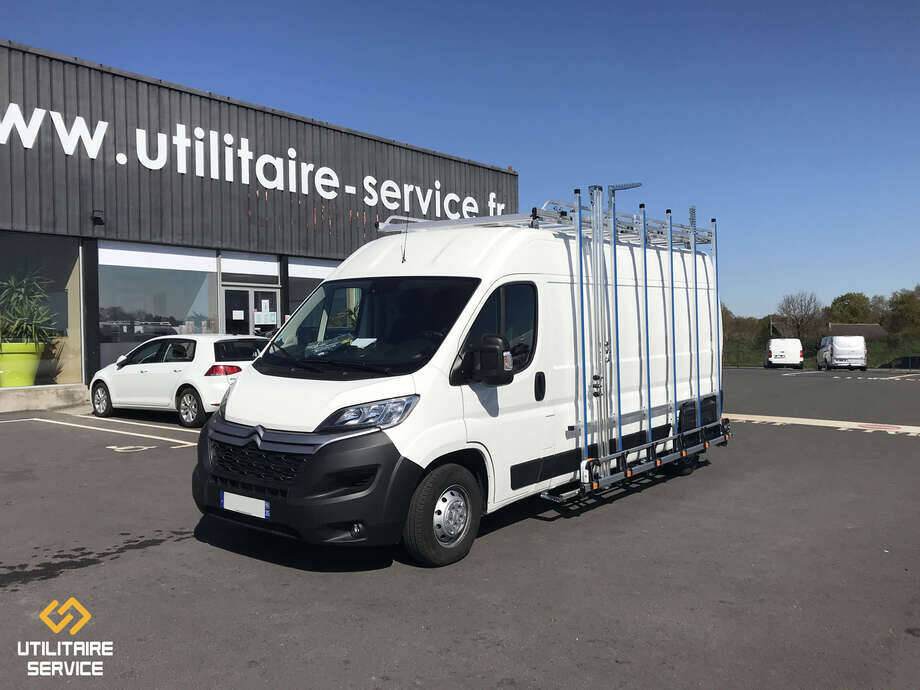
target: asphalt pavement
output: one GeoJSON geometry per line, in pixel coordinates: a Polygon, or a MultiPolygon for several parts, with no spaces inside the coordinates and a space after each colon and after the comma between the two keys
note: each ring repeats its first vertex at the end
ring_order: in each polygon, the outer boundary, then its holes
{"type": "MultiPolygon", "coordinates": [[[[455,566],[433,570],[412,566],[399,549],[342,549],[311,547],[200,517],[189,494],[196,436],[163,416],[134,415],[106,420],[38,412],[0,415],[0,521],[5,526],[0,558],[0,687],[23,687],[28,657],[18,655],[20,640],[111,640],[115,648],[96,684],[111,687],[499,687],[920,687],[920,437],[909,432],[780,423],[735,423],[732,444],[710,451],[707,462],[688,477],[642,482],[587,505],[558,508],[533,498],[487,517],[470,555],[455,566]],[[50,602],[76,597],[92,617],[77,634],[53,633],[38,617],[50,602]]],[[[902,425],[916,424],[920,382],[835,378],[823,374],[728,369],[724,377],[727,413],[902,425]]]]}

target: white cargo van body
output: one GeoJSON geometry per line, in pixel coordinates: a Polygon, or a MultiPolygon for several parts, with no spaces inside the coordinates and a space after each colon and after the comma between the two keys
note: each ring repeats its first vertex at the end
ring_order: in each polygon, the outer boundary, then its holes
{"type": "Polygon", "coordinates": [[[867,349],[864,336],[827,336],[822,339],[816,356],[818,369],[823,368],[830,370],[836,368],[847,368],[852,369],[857,368],[865,370],[867,366],[867,349]]]}
{"type": "Polygon", "coordinates": [[[769,340],[766,347],[764,365],[765,367],[780,366],[792,366],[796,368],[802,368],[803,364],[803,350],[801,341],[796,338],[775,338],[769,340]]]}
{"type": "MultiPolygon", "coordinates": [[[[578,239],[572,234],[495,223],[488,227],[461,225],[384,237],[365,245],[344,261],[294,314],[254,366],[243,373],[202,435],[194,483],[195,500],[203,511],[234,519],[236,514],[224,508],[224,491],[266,500],[264,524],[314,542],[388,543],[429,537],[406,532],[420,500],[441,500],[456,532],[478,526],[478,514],[494,511],[516,500],[580,480],[584,450],[584,392],[581,387],[579,258],[578,239]],[[506,338],[505,368],[514,378],[500,386],[465,375],[467,366],[482,338],[494,332],[506,338]],[[287,462],[299,452],[323,455],[322,461],[304,460],[304,469],[282,489],[277,480],[262,481],[239,446],[254,441],[270,464],[281,451],[287,462]],[[333,354],[319,354],[325,324],[343,321],[323,303],[344,291],[353,330],[331,345],[333,354]],[[477,477],[481,498],[458,478],[454,494],[418,498],[427,478],[451,473],[458,465],[477,477]],[[386,343],[423,328],[431,346],[422,346],[415,360],[386,368],[387,358],[375,353],[395,350],[386,343]],[[387,425],[336,423],[337,418],[366,414],[354,407],[377,401],[399,417],[387,425]],[[369,476],[357,492],[326,477],[357,465],[369,476]],[[386,297],[399,306],[399,314],[372,310],[386,297]],[[468,289],[460,305],[453,296],[440,308],[439,295],[453,295],[468,289]],[[438,313],[456,310],[442,323],[438,313]],[[330,491],[311,493],[313,483],[330,491]],[[341,361],[341,371],[326,362],[341,361]]],[[[721,331],[711,261],[702,251],[696,254],[698,286],[692,289],[693,253],[674,248],[674,310],[672,306],[668,249],[647,248],[648,277],[644,275],[641,246],[616,245],[619,310],[620,430],[616,433],[625,450],[645,443],[649,435],[648,407],[655,440],[673,435],[675,401],[685,430],[699,425],[683,421],[695,416],[699,399],[713,423],[720,373],[721,331]],[[648,341],[644,325],[646,281],[648,286],[648,341]]],[[[444,549],[451,547],[451,525],[440,525],[435,503],[435,535],[444,549]]],[[[585,265],[586,310],[590,312],[593,276],[585,265]]],[[[589,453],[597,453],[597,435],[589,422],[589,453]]],[[[612,274],[610,241],[606,242],[604,261],[612,274]]],[[[605,356],[612,370],[618,359],[613,348],[605,356]]],[[[435,564],[457,559],[449,554],[435,564]]]]}

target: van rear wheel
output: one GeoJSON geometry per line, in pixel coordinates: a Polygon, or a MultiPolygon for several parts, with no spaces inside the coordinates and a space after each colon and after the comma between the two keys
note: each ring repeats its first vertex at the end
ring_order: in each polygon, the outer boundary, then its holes
{"type": "Polygon", "coordinates": [[[664,471],[667,476],[687,476],[693,473],[699,462],[699,455],[692,455],[672,462],[664,466],[664,471]]]}
{"type": "Polygon", "coordinates": [[[460,560],[467,555],[478,532],[483,500],[478,481],[466,468],[455,464],[447,464],[436,469],[423,478],[413,494],[403,532],[403,543],[410,556],[421,565],[432,567],[444,566],[460,560]]]}

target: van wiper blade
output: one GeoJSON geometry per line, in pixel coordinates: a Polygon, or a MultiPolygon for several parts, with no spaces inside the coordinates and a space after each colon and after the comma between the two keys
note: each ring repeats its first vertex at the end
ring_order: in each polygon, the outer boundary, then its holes
{"type": "Polygon", "coordinates": [[[321,370],[304,360],[299,360],[288,352],[282,346],[277,344],[274,340],[269,343],[269,351],[273,346],[276,351],[284,355],[292,365],[305,370],[315,371],[317,372],[321,370]]]}
{"type": "Polygon", "coordinates": [[[322,360],[306,360],[310,362],[321,362],[328,365],[361,370],[377,373],[388,374],[391,372],[391,368],[386,366],[376,365],[354,360],[331,360],[326,359],[322,360]]]}

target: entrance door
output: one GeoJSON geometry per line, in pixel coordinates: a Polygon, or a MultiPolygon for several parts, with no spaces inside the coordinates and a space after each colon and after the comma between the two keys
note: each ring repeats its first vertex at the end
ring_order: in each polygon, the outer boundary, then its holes
{"type": "Polygon", "coordinates": [[[254,289],[253,294],[253,335],[260,335],[267,336],[278,328],[279,322],[279,312],[278,308],[279,294],[278,290],[266,290],[254,289]]]}
{"type": "Polygon", "coordinates": [[[224,332],[233,335],[252,335],[251,329],[252,325],[250,299],[252,290],[246,289],[224,288],[224,332]]]}
{"type": "Polygon", "coordinates": [[[256,335],[267,336],[279,327],[279,289],[247,288],[223,288],[224,296],[224,332],[233,335],[256,335]]]}

